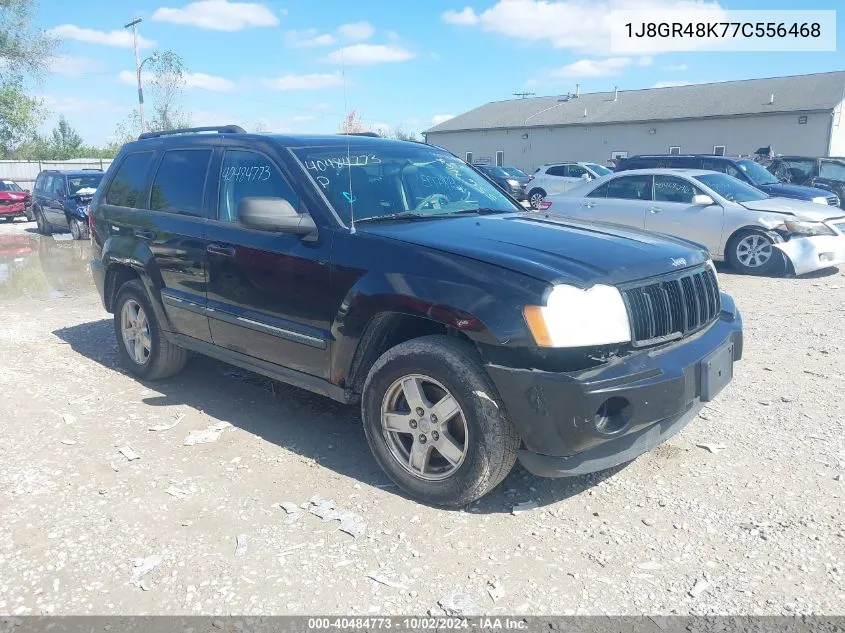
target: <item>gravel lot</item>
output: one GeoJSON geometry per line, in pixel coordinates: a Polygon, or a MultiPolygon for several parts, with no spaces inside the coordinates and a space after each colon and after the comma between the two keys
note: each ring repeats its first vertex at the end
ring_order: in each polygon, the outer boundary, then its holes
{"type": "Polygon", "coordinates": [[[540,480],[517,468],[498,490],[466,511],[452,512],[425,507],[402,497],[377,468],[367,448],[356,410],[203,358],[195,358],[180,377],[145,386],[120,370],[110,316],[103,311],[87,271],[89,244],[36,236],[31,222],[0,226],[0,413],[4,437],[0,445],[0,614],[415,614],[453,612],[503,614],[845,614],[845,274],[836,270],[801,279],[739,277],[724,270],[719,277],[745,314],[746,350],[733,383],[678,436],[623,468],[575,480],[540,480]],[[345,522],[325,521],[308,511],[315,494],[352,513],[345,522]],[[536,500],[538,509],[513,515],[513,505],[536,500]],[[367,523],[364,536],[352,536],[358,527],[354,514],[367,523]]]}

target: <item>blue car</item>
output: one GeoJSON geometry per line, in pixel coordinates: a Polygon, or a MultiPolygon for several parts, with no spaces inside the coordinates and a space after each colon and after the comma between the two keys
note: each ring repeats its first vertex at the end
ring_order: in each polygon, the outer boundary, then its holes
{"type": "Polygon", "coordinates": [[[88,207],[103,177],[102,170],[61,171],[55,170],[44,170],[37,177],[32,194],[33,202],[32,209],[40,234],[49,235],[56,231],[70,231],[74,239],[80,240],[89,238],[88,207]]]}
{"type": "Polygon", "coordinates": [[[830,191],[818,188],[786,183],[781,181],[764,167],[751,159],[712,155],[639,155],[622,160],[615,171],[636,169],[667,168],[700,169],[725,173],[753,186],[771,196],[803,200],[831,206],[839,206],[840,202],[839,197],[830,191]]]}

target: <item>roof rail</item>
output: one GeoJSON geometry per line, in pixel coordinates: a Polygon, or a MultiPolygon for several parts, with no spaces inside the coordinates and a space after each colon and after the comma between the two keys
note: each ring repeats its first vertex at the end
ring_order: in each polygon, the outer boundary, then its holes
{"type": "Polygon", "coordinates": [[[216,126],[198,127],[174,129],[170,130],[149,132],[142,133],[138,138],[139,140],[143,139],[156,138],[164,136],[205,132],[230,133],[246,133],[246,130],[237,125],[226,125],[224,126],[216,126]]]}
{"type": "Polygon", "coordinates": [[[360,136],[373,137],[380,138],[379,134],[375,132],[348,132],[343,135],[360,136]]]}

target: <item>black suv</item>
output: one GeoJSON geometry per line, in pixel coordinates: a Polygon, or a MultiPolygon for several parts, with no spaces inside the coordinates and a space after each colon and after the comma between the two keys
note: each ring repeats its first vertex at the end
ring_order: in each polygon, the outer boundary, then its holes
{"type": "Polygon", "coordinates": [[[845,208],[845,158],[816,158],[796,156],[779,156],[766,163],[768,170],[781,180],[798,185],[806,185],[825,190],[839,198],[841,207],[845,208]]]}
{"type": "Polygon", "coordinates": [[[70,230],[76,240],[87,239],[89,232],[87,211],[94,194],[103,177],[103,172],[99,170],[68,171],[44,170],[37,177],[34,185],[32,211],[40,233],[48,235],[56,230],[65,231],[70,230]]]}
{"type": "Polygon", "coordinates": [[[692,243],[617,226],[588,223],[527,212],[483,176],[446,151],[425,144],[356,136],[287,136],[250,134],[233,126],[146,134],[121,149],[91,204],[93,275],[106,309],[113,313],[118,350],[127,368],[141,379],[159,379],[179,373],[192,350],[347,403],[360,403],[365,434],[379,466],[406,492],[429,503],[458,507],[482,496],[503,480],[518,457],[529,471],[544,476],[580,475],[627,462],[679,431],[729,380],[742,351],[742,321],[731,297],[721,292],[707,251],[692,243]]]}
{"type": "Polygon", "coordinates": [[[755,187],[768,195],[810,201],[831,206],[838,206],[841,200],[837,195],[833,195],[830,190],[782,182],[762,165],[750,159],[711,155],[640,155],[621,160],[615,171],[621,171],[633,169],[665,168],[700,169],[723,172],[755,187]]]}
{"type": "Polygon", "coordinates": [[[492,165],[484,165],[478,164],[473,166],[483,173],[504,191],[519,201],[526,200],[527,197],[525,188],[530,179],[527,175],[515,168],[504,167],[492,165]]]}

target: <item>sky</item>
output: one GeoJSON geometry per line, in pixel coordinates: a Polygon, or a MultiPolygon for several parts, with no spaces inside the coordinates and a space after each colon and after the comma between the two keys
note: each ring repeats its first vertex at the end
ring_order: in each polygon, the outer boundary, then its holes
{"type": "MultiPolygon", "coordinates": [[[[268,0],[253,2],[226,0],[86,0],[79,2],[40,0],[37,23],[62,41],[49,65],[47,77],[36,90],[50,114],[43,126],[46,132],[63,114],[88,143],[99,145],[113,140],[117,124],[138,106],[131,32],[122,26],[138,16],[142,60],[157,50],[172,50],[182,57],[189,73],[181,105],[196,125],[236,124],[279,132],[336,132],[346,112],[354,108],[371,129],[396,128],[419,133],[441,121],[488,102],[514,98],[519,91],[551,96],[574,91],[577,82],[582,92],[622,90],[840,70],[845,69],[845,54],[841,52],[740,52],[631,50],[622,55],[610,52],[609,29],[603,17],[614,8],[646,7],[660,11],[692,6],[714,7],[731,10],[795,9],[795,0],[324,0],[268,0]]],[[[841,0],[811,0],[804,9],[835,9],[841,0]]],[[[845,47],[845,15],[837,23],[837,42],[845,47]]]]}

